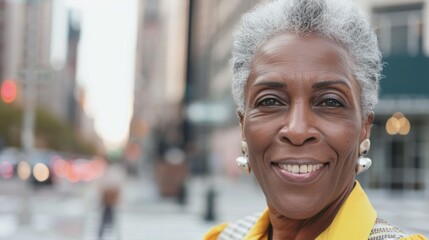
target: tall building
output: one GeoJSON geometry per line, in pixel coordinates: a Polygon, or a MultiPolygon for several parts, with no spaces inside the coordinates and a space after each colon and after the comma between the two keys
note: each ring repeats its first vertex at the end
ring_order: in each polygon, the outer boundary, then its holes
{"type": "MultiPolygon", "coordinates": [[[[5,22],[5,33],[3,59],[3,78],[5,78],[17,81],[20,90],[23,90],[28,73],[32,68],[33,74],[38,82],[47,82],[43,80],[39,80],[53,74],[49,71],[50,65],[51,27],[51,0],[44,0],[42,1],[6,1],[5,12],[5,17],[9,20],[5,22]]],[[[19,91],[17,102],[22,105],[22,91],[19,91]]]]}
{"type": "Polygon", "coordinates": [[[140,2],[135,90],[134,114],[130,128],[130,142],[140,141],[146,160],[161,158],[163,153],[170,148],[177,147],[188,152],[192,152],[188,158],[191,170],[197,174],[207,172],[207,164],[206,158],[208,147],[208,135],[211,130],[212,123],[230,126],[235,123],[234,112],[229,91],[230,76],[229,65],[230,52],[232,45],[232,31],[241,13],[249,9],[260,1],[210,1],[204,0],[176,1],[162,0],[164,1],[146,0],[140,2]],[[197,109],[216,109],[222,112],[210,112],[214,119],[197,109]],[[221,103],[232,108],[225,109],[219,107],[221,103]]]}
{"type": "MultiPolygon", "coordinates": [[[[21,79],[20,73],[20,69],[24,67],[23,53],[25,44],[24,39],[25,27],[24,16],[25,4],[22,2],[12,2],[7,0],[3,2],[3,14],[4,18],[8,20],[3,22],[2,51],[2,59],[1,63],[2,73],[2,79],[8,79],[17,81],[21,79]]],[[[20,92],[18,92],[18,97],[17,101],[21,100],[20,92]]]]}
{"type": "Polygon", "coordinates": [[[240,153],[240,131],[230,90],[232,75],[230,63],[234,29],[239,20],[241,15],[262,1],[254,0],[239,0],[235,1],[219,0],[195,0],[191,2],[190,25],[190,37],[186,97],[185,95],[186,111],[186,128],[184,134],[187,143],[195,153],[189,159],[190,171],[195,174],[227,173],[231,175],[239,175],[239,169],[235,167],[234,160],[240,153]]]}
{"type": "MultiPolygon", "coordinates": [[[[211,154],[210,137],[215,126],[223,133],[239,130],[236,124],[233,104],[230,95],[230,84],[231,76],[229,65],[230,54],[232,46],[232,33],[235,25],[242,13],[248,10],[260,1],[254,0],[229,1],[223,0],[200,0],[180,1],[166,0],[160,1],[146,0],[141,2],[139,18],[135,94],[134,114],[130,128],[130,142],[139,142],[142,147],[144,161],[163,158],[163,154],[170,148],[180,148],[186,152],[189,168],[193,174],[207,174],[210,164],[208,159],[211,154]],[[226,108],[222,106],[231,106],[226,108]]],[[[226,153],[229,157],[239,153],[239,133],[235,142],[232,138],[224,142],[231,150],[226,153]]]]}
{"type": "Polygon", "coordinates": [[[64,121],[67,117],[64,96],[64,82],[66,77],[62,69],[58,70],[53,69],[51,62],[51,58],[52,10],[52,0],[40,0],[38,1],[5,1],[5,7],[4,17],[8,19],[4,24],[4,50],[2,55],[3,59],[1,66],[3,70],[3,79],[8,79],[15,80],[19,87],[17,103],[22,106],[24,88],[27,84],[29,71],[32,75],[36,86],[35,95],[38,107],[47,110],[64,121]]]}
{"type": "Polygon", "coordinates": [[[80,22],[77,20],[72,18],[72,14],[70,12],[68,17],[67,36],[67,41],[66,62],[65,66],[63,70],[66,76],[64,83],[64,93],[63,97],[64,101],[65,101],[63,105],[65,112],[65,118],[67,121],[75,126],[78,126],[78,118],[79,120],[78,111],[79,106],[77,96],[76,82],[77,80],[77,67],[78,51],[80,39],[81,30],[80,29],[80,22]]]}
{"type": "Polygon", "coordinates": [[[130,143],[137,144],[143,147],[145,153],[143,157],[149,161],[157,156],[157,143],[161,139],[171,138],[175,145],[182,141],[177,137],[181,135],[180,128],[183,119],[182,114],[182,109],[186,72],[186,60],[188,16],[188,1],[162,0],[139,1],[138,30],[135,83],[134,92],[134,113],[130,126],[130,143]],[[161,129],[164,134],[160,135],[161,129]]]}
{"type": "Polygon", "coordinates": [[[18,86],[17,97],[15,101],[17,105],[24,106],[25,90],[28,86],[28,75],[31,71],[34,87],[34,104],[37,109],[43,109],[60,120],[88,133],[81,133],[85,137],[89,136],[95,143],[100,141],[94,131],[91,119],[87,119],[80,103],[81,94],[76,90],[76,65],[80,36],[80,23],[72,17],[72,13],[66,9],[65,0],[25,0],[21,1],[5,0],[0,2],[0,55],[2,59],[0,66],[0,74],[3,79],[15,80],[18,86]],[[59,39],[64,47],[61,59],[53,59],[53,45],[57,44],[58,39],[55,38],[58,28],[54,28],[54,23],[58,24],[59,20],[65,20],[58,30],[64,34],[64,38],[59,39]],[[58,20],[58,16],[65,17],[58,20]]]}
{"type": "Polygon", "coordinates": [[[0,64],[0,84],[4,79],[3,69],[4,65],[3,62],[7,60],[3,58],[4,54],[4,43],[6,39],[5,29],[6,15],[6,4],[5,0],[0,0],[0,57],[1,55],[0,64]]]}

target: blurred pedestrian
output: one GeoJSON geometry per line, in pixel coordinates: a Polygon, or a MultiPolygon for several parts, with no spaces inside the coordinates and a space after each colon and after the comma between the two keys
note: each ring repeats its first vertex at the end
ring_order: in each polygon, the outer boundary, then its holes
{"type": "Polygon", "coordinates": [[[102,211],[101,221],[98,234],[98,239],[102,240],[105,235],[106,230],[109,229],[115,232],[118,240],[120,239],[120,235],[119,228],[116,218],[116,212],[115,210],[120,200],[121,196],[121,192],[126,176],[125,171],[122,166],[117,163],[113,162],[110,163],[106,161],[107,166],[105,172],[103,176],[100,180],[100,200],[102,211]]]}

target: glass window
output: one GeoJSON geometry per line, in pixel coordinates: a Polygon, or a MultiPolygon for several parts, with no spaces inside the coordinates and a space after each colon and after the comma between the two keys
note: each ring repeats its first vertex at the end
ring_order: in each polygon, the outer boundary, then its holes
{"type": "Polygon", "coordinates": [[[380,47],[384,55],[388,56],[391,55],[402,55],[415,56],[421,53],[422,33],[422,5],[418,5],[414,6],[396,7],[376,9],[374,11],[374,26],[376,27],[379,40],[380,47]]]}

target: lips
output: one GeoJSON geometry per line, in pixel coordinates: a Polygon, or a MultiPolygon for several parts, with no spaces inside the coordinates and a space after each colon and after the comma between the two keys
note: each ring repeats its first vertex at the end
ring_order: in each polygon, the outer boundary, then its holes
{"type": "Polygon", "coordinates": [[[312,183],[316,181],[327,171],[329,163],[324,163],[313,161],[288,161],[284,162],[273,162],[272,164],[274,172],[281,178],[286,181],[292,184],[307,184],[312,183]]]}

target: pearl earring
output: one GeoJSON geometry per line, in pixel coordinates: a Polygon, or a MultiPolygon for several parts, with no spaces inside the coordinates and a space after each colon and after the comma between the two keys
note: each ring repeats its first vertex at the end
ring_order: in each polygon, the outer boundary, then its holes
{"type": "Polygon", "coordinates": [[[372,164],[372,160],[370,158],[364,157],[368,152],[370,148],[370,141],[369,139],[365,139],[365,140],[361,142],[359,150],[360,155],[357,161],[356,170],[357,174],[364,172],[370,168],[372,164]]]}
{"type": "Polygon", "coordinates": [[[251,171],[250,166],[248,160],[248,149],[247,144],[246,142],[242,140],[241,143],[242,153],[243,155],[239,157],[237,157],[236,162],[237,166],[242,168],[242,169],[245,173],[250,174],[251,171]]]}

